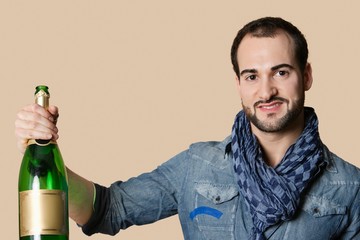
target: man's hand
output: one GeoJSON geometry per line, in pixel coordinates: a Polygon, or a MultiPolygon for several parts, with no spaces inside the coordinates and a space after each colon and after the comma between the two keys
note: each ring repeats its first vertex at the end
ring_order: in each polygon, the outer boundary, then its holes
{"type": "Polygon", "coordinates": [[[47,139],[58,140],[58,130],[56,124],[59,115],[58,112],[58,108],[55,106],[49,106],[48,110],[34,103],[23,108],[17,113],[15,123],[15,135],[17,139],[17,146],[21,153],[24,153],[29,139],[40,139],[49,140],[47,139]]]}

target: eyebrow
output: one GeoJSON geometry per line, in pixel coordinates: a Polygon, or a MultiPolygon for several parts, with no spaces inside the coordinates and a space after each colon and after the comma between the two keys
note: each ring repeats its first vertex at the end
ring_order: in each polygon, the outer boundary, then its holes
{"type": "Polygon", "coordinates": [[[255,69],[245,69],[240,72],[240,76],[241,76],[247,73],[257,73],[257,70],[255,69]]]}
{"type": "Polygon", "coordinates": [[[272,67],[271,69],[272,71],[280,69],[280,68],[284,68],[285,66],[285,68],[294,69],[294,66],[293,66],[289,64],[283,63],[284,64],[280,64],[272,67]]]}
{"type": "MultiPolygon", "coordinates": [[[[271,67],[271,70],[274,71],[285,67],[290,69],[294,69],[294,67],[293,66],[289,64],[284,63],[282,64],[281,64],[271,67]]],[[[255,69],[245,69],[241,71],[240,74],[241,76],[245,74],[246,73],[255,73],[259,72],[255,69]]]]}

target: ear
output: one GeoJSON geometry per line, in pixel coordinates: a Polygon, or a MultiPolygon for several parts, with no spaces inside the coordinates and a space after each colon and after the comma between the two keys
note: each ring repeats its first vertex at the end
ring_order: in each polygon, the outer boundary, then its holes
{"type": "Polygon", "coordinates": [[[303,78],[304,82],[304,90],[307,91],[311,88],[313,80],[312,72],[312,68],[310,63],[307,63],[304,71],[304,80],[303,78]]]}

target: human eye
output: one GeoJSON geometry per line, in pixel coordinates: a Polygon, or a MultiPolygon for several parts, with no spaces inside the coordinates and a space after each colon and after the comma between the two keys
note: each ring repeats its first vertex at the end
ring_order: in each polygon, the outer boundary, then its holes
{"type": "Polygon", "coordinates": [[[257,79],[257,76],[254,74],[250,74],[252,75],[245,76],[245,80],[249,81],[253,81],[257,79]]]}
{"type": "Polygon", "coordinates": [[[287,77],[289,75],[289,71],[285,70],[279,70],[275,72],[275,77],[282,78],[287,77]]]}

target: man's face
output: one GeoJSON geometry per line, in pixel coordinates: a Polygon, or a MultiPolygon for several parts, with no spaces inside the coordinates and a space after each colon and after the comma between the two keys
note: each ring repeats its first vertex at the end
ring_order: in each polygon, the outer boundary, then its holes
{"type": "Polygon", "coordinates": [[[304,91],[310,89],[312,82],[311,68],[309,64],[306,66],[305,73],[300,70],[295,58],[292,40],[284,32],[279,32],[274,38],[266,37],[253,37],[249,35],[245,36],[238,48],[238,59],[240,78],[236,80],[242,102],[243,108],[253,127],[265,132],[277,132],[285,130],[303,121],[302,116],[305,95],[304,91]]]}

